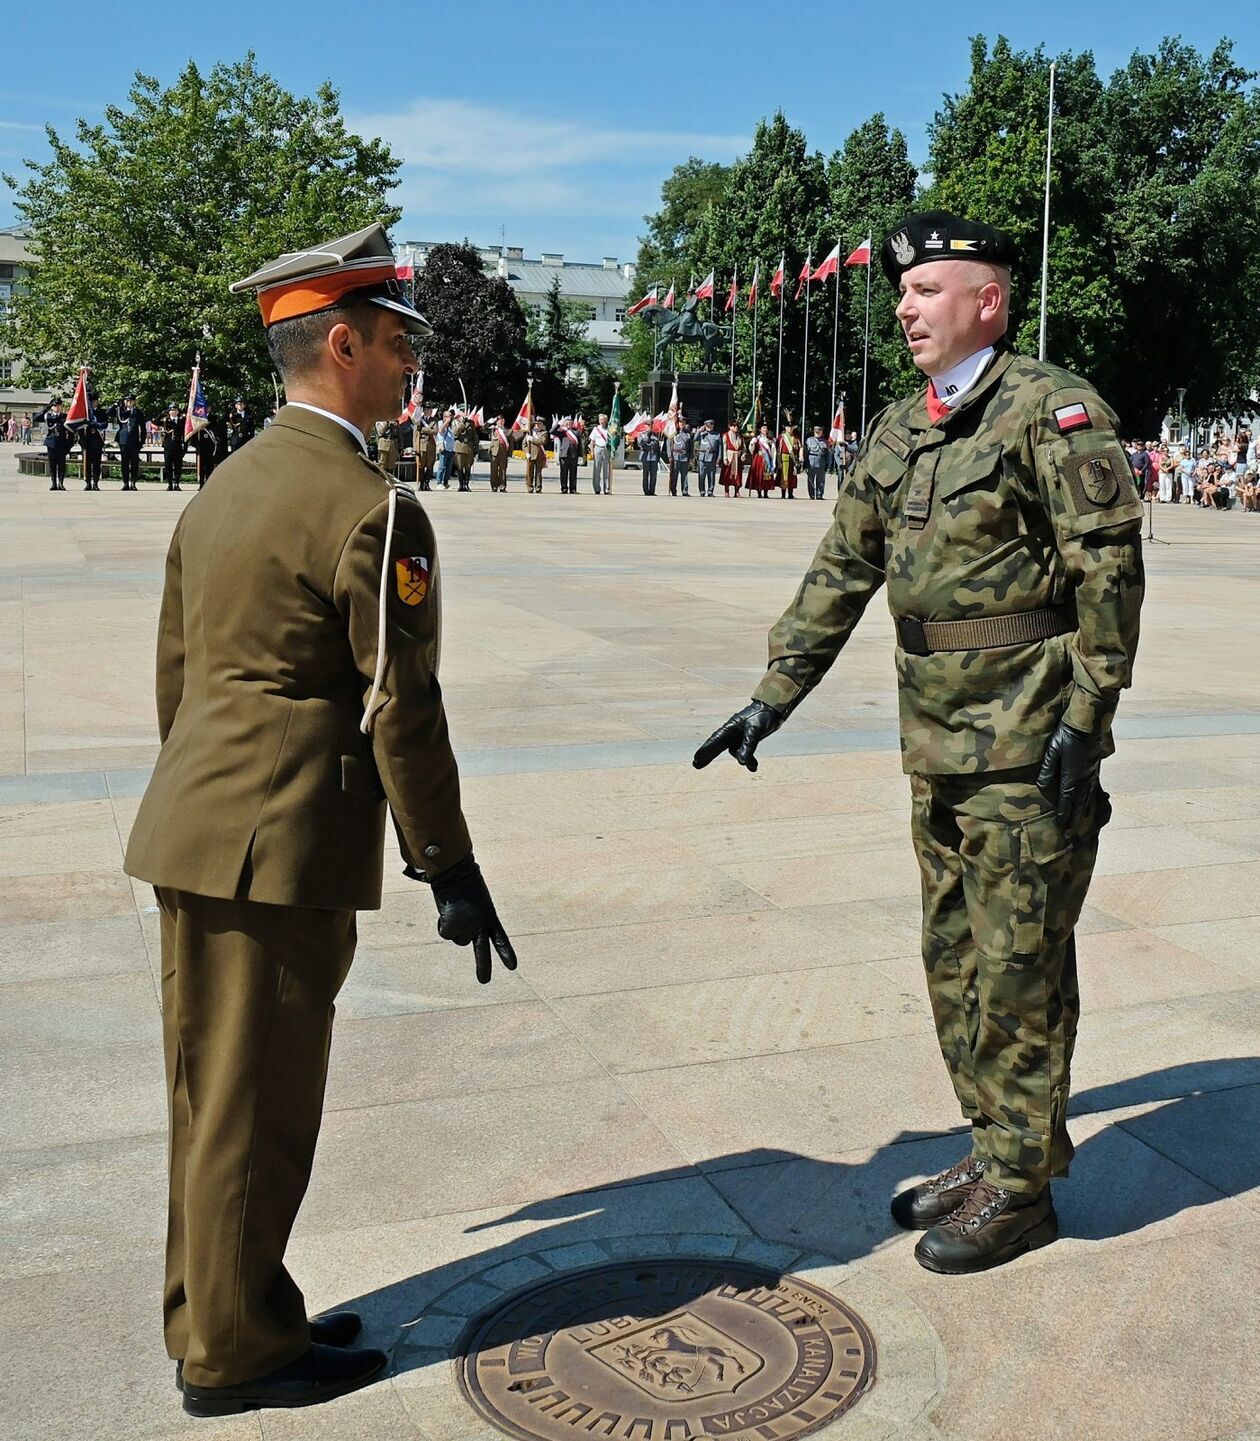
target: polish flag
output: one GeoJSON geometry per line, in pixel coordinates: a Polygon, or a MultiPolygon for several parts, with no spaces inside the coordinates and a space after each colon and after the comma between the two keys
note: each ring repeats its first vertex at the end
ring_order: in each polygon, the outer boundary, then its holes
{"type": "Polygon", "coordinates": [[[757,300],[758,294],[759,262],[755,264],[754,274],[747,301],[747,309],[754,309],[757,300]]]}
{"type": "Polygon", "coordinates": [[[711,270],[709,274],[698,289],[694,293],[697,300],[714,298],[715,284],[715,273],[711,270]]]}
{"type": "Polygon", "coordinates": [[[724,307],[724,314],[729,312],[735,307],[737,295],[737,288],[736,281],[733,277],[724,307]]]}
{"type": "Polygon", "coordinates": [[[839,242],[816,269],[811,277],[812,281],[824,281],[833,275],[838,273],[840,267],[839,256],[839,242]]]}
{"type": "Polygon", "coordinates": [[[834,416],[829,437],[831,442],[843,441],[845,436],[845,408],[842,400],[834,416]]]}
{"type": "Polygon", "coordinates": [[[530,388],[514,422],[514,428],[524,432],[532,429],[534,417],[532,395],[532,388],[530,388]]]}
{"type": "Polygon", "coordinates": [[[668,416],[667,412],[663,412],[652,418],[651,425],[652,431],[656,434],[660,435],[664,434],[668,420],[668,416]]]}
{"type": "Polygon", "coordinates": [[[483,408],[479,406],[468,415],[469,421],[480,427],[484,427],[486,423],[483,408]]]}
{"type": "Polygon", "coordinates": [[[669,309],[673,309],[675,305],[676,295],[674,284],[672,280],[670,287],[663,301],[661,301],[662,308],[669,309]]]}
{"type": "Polygon", "coordinates": [[[395,264],[396,276],[398,280],[413,281],[415,276],[414,257],[409,255],[405,258],[397,260],[395,264]]]}
{"type": "Polygon", "coordinates": [[[784,257],[782,253],[779,265],[770,281],[770,293],[773,298],[778,298],[785,280],[785,264],[784,257]]]}
{"type": "Polygon", "coordinates": [[[871,264],[871,238],[869,237],[851,253],[844,262],[845,266],[866,265],[871,264]]]}
{"type": "Polygon", "coordinates": [[[626,438],[636,439],[651,428],[652,418],[637,410],[625,430],[626,438]]]}
{"type": "Polygon", "coordinates": [[[801,272],[798,277],[798,285],[793,299],[799,299],[803,289],[807,286],[811,278],[812,262],[812,256],[808,255],[801,272]]]}
{"type": "Polygon", "coordinates": [[[657,303],[659,287],[654,285],[645,296],[628,308],[626,315],[631,316],[636,315],[649,306],[657,303]]]}

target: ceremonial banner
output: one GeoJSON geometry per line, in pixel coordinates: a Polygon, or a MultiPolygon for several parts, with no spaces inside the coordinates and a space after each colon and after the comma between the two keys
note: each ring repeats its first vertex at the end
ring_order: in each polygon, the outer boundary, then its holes
{"type": "Polygon", "coordinates": [[[73,427],[85,424],[90,417],[87,393],[87,383],[88,367],[84,366],[80,369],[72,401],[64,421],[66,426],[73,427]]]}
{"type": "Polygon", "coordinates": [[[842,401],[834,415],[829,439],[833,442],[844,439],[845,431],[845,408],[842,401]]]}
{"type": "Polygon", "coordinates": [[[186,411],[183,437],[187,440],[208,424],[208,409],[200,379],[200,368],[199,361],[193,368],[186,411]]]}

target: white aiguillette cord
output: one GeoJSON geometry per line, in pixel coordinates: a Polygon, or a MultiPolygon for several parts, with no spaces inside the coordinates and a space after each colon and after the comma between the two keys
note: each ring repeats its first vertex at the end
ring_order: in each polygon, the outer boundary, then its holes
{"type": "Polygon", "coordinates": [[[375,705],[382,685],[386,655],[387,603],[393,535],[396,515],[398,490],[395,482],[389,481],[388,511],[378,601],[378,627],[376,664],[373,682],[360,724],[360,731],[366,735],[370,733],[375,705]]]}

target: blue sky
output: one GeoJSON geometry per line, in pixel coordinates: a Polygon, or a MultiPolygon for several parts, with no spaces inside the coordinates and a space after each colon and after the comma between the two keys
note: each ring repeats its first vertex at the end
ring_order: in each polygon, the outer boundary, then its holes
{"type": "MultiPolygon", "coordinates": [[[[340,90],[347,118],[361,131],[384,136],[405,162],[399,196],[405,214],[395,239],[462,239],[561,251],[571,259],[633,258],[644,212],[656,208],[661,180],[689,153],[726,162],[747,148],[756,120],[780,107],[817,150],[834,150],[852,128],[879,109],[905,131],[917,162],[926,154],[926,127],[942,96],[966,83],[970,35],[1005,33],[1017,47],[1092,52],[1105,75],[1171,33],[1206,51],[1224,36],[1234,41],[1237,61],[1260,71],[1260,6],[1253,0],[1091,0],[1036,5],[948,5],[917,0],[858,6],[808,0],[789,6],[696,0],[684,5],[645,0],[615,9],[596,0],[535,0],[535,4],[391,5],[369,13],[319,0],[267,8],[204,0],[198,5],[136,3],[103,9],[73,1],[48,12],[22,5],[4,23],[7,63],[0,75],[0,170],[19,173],[23,157],[43,157],[45,121],[69,135],[76,116],[98,119],[105,103],[122,102],[137,67],[169,81],[192,54],[204,66],[255,49],[262,67],[299,94],[328,79],[340,90]],[[368,13],[387,17],[372,34],[368,13]]],[[[13,195],[0,183],[0,226],[14,222],[13,195]]]]}

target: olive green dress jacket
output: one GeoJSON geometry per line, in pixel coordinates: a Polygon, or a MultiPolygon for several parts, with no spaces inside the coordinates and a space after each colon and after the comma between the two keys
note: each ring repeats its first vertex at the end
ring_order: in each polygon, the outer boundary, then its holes
{"type": "Polygon", "coordinates": [[[311,410],[286,405],[269,428],[227,460],[182,512],[168,554],[158,639],[157,704],[161,750],[129,840],[126,872],[153,884],[203,895],[301,907],[376,909],[380,904],[387,802],[404,859],[421,873],[437,874],[471,853],[437,674],[440,628],[437,557],[431,522],[409,493],[400,491],[389,557],[385,556],[389,485],[344,426],[311,410]],[[384,634],[383,673],[367,736],[360,729],[384,634]]]}

